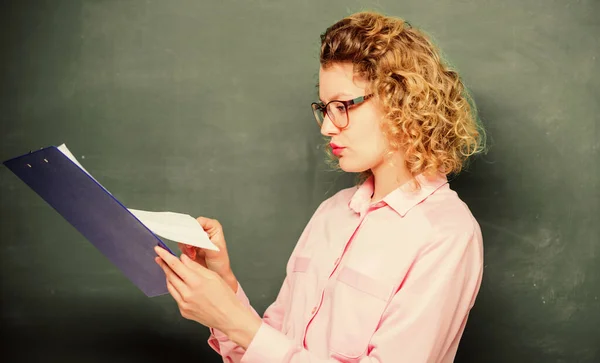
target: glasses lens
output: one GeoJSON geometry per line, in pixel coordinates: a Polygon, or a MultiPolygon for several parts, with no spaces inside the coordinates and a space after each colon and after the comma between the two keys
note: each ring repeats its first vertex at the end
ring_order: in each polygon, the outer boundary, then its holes
{"type": "Polygon", "coordinates": [[[317,103],[313,103],[311,106],[313,111],[314,116],[319,126],[321,126],[323,122],[324,116],[324,108],[323,108],[318,104],[317,103]]]}
{"type": "Polygon", "coordinates": [[[327,109],[327,114],[331,120],[337,127],[342,128],[347,125],[347,115],[346,108],[344,104],[340,102],[335,101],[328,104],[327,109]]]}

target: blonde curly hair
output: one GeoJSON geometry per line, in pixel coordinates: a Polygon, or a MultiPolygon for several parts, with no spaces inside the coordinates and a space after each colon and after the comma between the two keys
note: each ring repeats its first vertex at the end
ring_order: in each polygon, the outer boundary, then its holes
{"type": "MultiPolygon", "coordinates": [[[[393,150],[404,150],[407,169],[414,175],[438,173],[457,174],[463,169],[469,157],[485,149],[485,132],[478,120],[475,104],[462,82],[457,72],[441,59],[440,52],[427,35],[400,18],[386,16],[373,12],[359,12],[343,19],[328,28],[321,36],[320,64],[324,68],[336,63],[349,62],[353,64],[355,74],[368,81],[370,90],[383,106],[386,121],[382,126],[393,150]]],[[[359,175],[363,182],[372,172],[368,170],[359,175]]]]}

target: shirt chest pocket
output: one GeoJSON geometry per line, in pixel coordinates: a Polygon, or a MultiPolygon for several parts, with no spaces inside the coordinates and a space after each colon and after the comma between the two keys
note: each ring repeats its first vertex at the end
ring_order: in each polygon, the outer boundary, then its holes
{"type": "Polygon", "coordinates": [[[331,299],[332,309],[330,325],[331,332],[330,336],[329,347],[333,357],[345,362],[351,362],[356,361],[366,353],[369,343],[381,320],[384,311],[393,292],[394,284],[388,281],[375,279],[350,267],[343,267],[340,271],[332,290],[331,299]]]}

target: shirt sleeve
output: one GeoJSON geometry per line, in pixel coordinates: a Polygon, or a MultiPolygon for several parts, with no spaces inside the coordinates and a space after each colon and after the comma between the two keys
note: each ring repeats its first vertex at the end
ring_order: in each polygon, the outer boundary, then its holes
{"type": "MultiPolygon", "coordinates": [[[[217,329],[210,328],[211,333],[208,339],[208,345],[224,358],[224,362],[239,362],[245,351],[244,349],[230,340],[226,334],[217,329]]],[[[238,281],[236,296],[239,301],[257,316],[260,316],[250,304],[249,300],[238,281]]]]}
{"type": "MultiPolygon", "coordinates": [[[[227,335],[217,329],[210,328],[211,335],[208,340],[208,345],[223,357],[224,362],[240,362],[245,353],[244,349],[229,339],[227,335]]],[[[289,290],[288,281],[287,276],[274,303],[267,308],[262,319],[262,325],[266,325],[277,332],[281,331],[281,328],[284,316],[284,308],[288,300],[289,290]]],[[[239,301],[256,315],[260,317],[259,315],[251,305],[241,286],[238,281],[238,289],[236,295],[239,301]]]]}
{"type": "MultiPolygon", "coordinates": [[[[474,303],[481,282],[483,259],[481,234],[479,228],[476,224],[474,229],[461,232],[445,232],[445,235],[434,236],[433,242],[421,251],[403,282],[394,295],[384,312],[378,328],[371,339],[368,350],[363,358],[357,361],[363,363],[385,363],[389,362],[412,363],[432,363],[444,361],[456,353],[457,341],[463,332],[468,314],[474,303]]],[[[328,359],[320,359],[304,348],[267,324],[262,324],[240,363],[306,363],[347,361],[347,358],[333,356],[328,359]]]]}

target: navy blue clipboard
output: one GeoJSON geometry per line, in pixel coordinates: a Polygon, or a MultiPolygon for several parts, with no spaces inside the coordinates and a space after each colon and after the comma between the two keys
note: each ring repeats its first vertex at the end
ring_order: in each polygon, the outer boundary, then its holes
{"type": "Polygon", "coordinates": [[[164,271],[153,261],[156,256],[154,248],[157,244],[173,254],[169,248],[110,193],[56,147],[51,146],[6,161],[3,163],[16,175],[59,213],[118,268],[135,285],[148,297],[163,295],[168,293],[164,271]]]}

